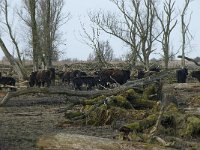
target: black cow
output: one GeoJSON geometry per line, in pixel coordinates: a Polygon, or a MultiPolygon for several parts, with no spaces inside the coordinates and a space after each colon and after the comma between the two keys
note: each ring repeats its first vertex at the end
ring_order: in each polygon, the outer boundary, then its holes
{"type": "Polygon", "coordinates": [[[188,73],[188,69],[186,68],[181,68],[183,69],[176,70],[176,78],[178,83],[186,83],[186,81],[188,73]]]}
{"type": "Polygon", "coordinates": [[[143,70],[138,70],[137,77],[139,79],[141,79],[145,77],[145,71],[143,70]]]}
{"type": "Polygon", "coordinates": [[[142,78],[150,76],[156,73],[161,71],[160,67],[158,66],[154,66],[150,67],[148,71],[146,71],[143,69],[139,69],[137,74],[137,78],[139,79],[143,79],[142,78]]]}
{"type": "Polygon", "coordinates": [[[44,87],[45,83],[46,84],[48,88],[51,84],[51,83],[55,83],[55,70],[54,68],[50,68],[46,70],[36,71],[31,73],[29,80],[29,84],[32,88],[35,85],[39,87],[42,86],[44,87]]]}
{"type": "Polygon", "coordinates": [[[84,72],[79,70],[75,70],[71,71],[65,71],[63,74],[62,79],[62,83],[68,82],[66,83],[70,84],[70,81],[74,81],[72,80],[77,77],[85,76],[88,75],[84,72]]]}
{"type": "Polygon", "coordinates": [[[72,81],[73,79],[73,78],[77,77],[86,76],[87,75],[86,72],[85,72],[78,70],[75,70],[71,71],[70,77],[72,81]]]}
{"type": "Polygon", "coordinates": [[[66,83],[67,81],[67,84],[71,84],[70,83],[71,72],[67,71],[66,70],[63,74],[62,78],[60,79],[62,79],[62,83],[66,83]]]}
{"type": "Polygon", "coordinates": [[[33,73],[32,71],[29,77],[29,86],[32,87],[35,85],[36,85],[37,81],[36,82],[36,78],[38,71],[34,71],[33,73]]]}
{"type": "Polygon", "coordinates": [[[160,72],[161,70],[159,66],[153,66],[149,68],[149,71],[160,72]]]}
{"type": "MultiPolygon", "coordinates": [[[[1,75],[1,72],[0,75],[0,84],[4,85],[2,86],[10,85],[11,86],[15,86],[16,82],[16,80],[12,77],[6,77],[1,75]]],[[[15,91],[17,89],[15,88],[10,88],[11,91],[15,91]]]]}
{"type": "Polygon", "coordinates": [[[82,85],[85,84],[87,86],[87,90],[91,90],[92,88],[93,87],[98,85],[99,81],[99,77],[97,76],[79,76],[81,77],[76,77],[72,80],[75,91],[76,89],[81,90],[82,85]]]}
{"type": "Polygon", "coordinates": [[[95,73],[99,76],[100,82],[100,84],[105,87],[109,87],[109,84],[117,83],[121,85],[127,82],[128,79],[129,81],[130,77],[130,70],[126,70],[114,69],[107,69],[103,70],[95,73]]]}
{"type": "Polygon", "coordinates": [[[191,74],[192,77],[195,78],[200,82],[200,71],[192,71],[191,74]]]}

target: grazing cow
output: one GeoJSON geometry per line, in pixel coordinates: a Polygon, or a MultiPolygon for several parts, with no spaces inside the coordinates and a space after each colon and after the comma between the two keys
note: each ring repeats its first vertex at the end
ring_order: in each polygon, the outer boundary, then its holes
{"type": "MultiPolygon", "coordinates": [[[[1,75],[1,72],[0,75],[0,84],[2,84],[4,86],[8,85],[13,86],[15,86],[16,82],[16,80],[12,77],[5,77],[1,75]]],[[[13,88],[10,88],[11,91],[15,91],[17,89],[13,88]]]]}
{"type": "Polygon", "coordinates": [[[55,70],[54,68],[50,68],[46,70],[36,71],[37,72],[32,72],[29,79],[29,83],[30,87],[33,87],[35,85],[39,87],[42,86],[43,86],[44,88],[45,82],[48,88],[51,84],[51,83],[55,83],[55,70]]]}
{"type": "Polygon", "coordinates": [[[192,77],[195,78],[200,82],[200,71],[192,71],[191,74],[192,77]]]}
{"type": "Polygon", "coordinates": [[[79,76],[81,77],[76,77],[72,80],[75,91],[76,89],[81,90],[82,85],[85,84],[87,86],[87,90],[91,90],[92,88],[93,87],[98,85],[99,81],[99,77],[97,76],[79,76]]]}
{"type": "Polygon", "coordinates": [[[127,82],[128,79],[129,81],[130,77],[130,70],[126,70],[114,69],[107,69],[94,73],[98,75],[100,80],[100,84],[105,87],[109,87],[109,84],[116,83],[120,84],[121,85],[127,82]]]}
{"type": "Polygon", "coordinates": [[[85,76],[88,75],[84,72],[79,70],[75,70],[71,71],[65,71],[62,76],[62,83],[68,82],[66,83],[70,84],[70,81],[74,81],[72,80],[77,77],[85,76]]]}
{"type": "Polygon", "coordinates": [[[178,83],[186,83],[186,81],[188,73],[188,69],[187,68],[183,68],[176,71],[176,78],[178,83]]]}

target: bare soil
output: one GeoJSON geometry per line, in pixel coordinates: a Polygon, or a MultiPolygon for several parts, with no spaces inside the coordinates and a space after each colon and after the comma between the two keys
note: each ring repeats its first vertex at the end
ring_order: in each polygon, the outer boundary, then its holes
{"type": "Polygon", "coordinates": [[[107,127],[78,126],[71,126],[63,128],[59,127],[59,124],[65,120],[64,113],[59,113],[59,109],[60,110],[67,106],[66,97],[57,95],[51,96],[46,95],[42,94],[33,94],[35,95],[22,96],[10,99],[4,107],[0,107],[0,150],[30,150],[35,149],[35,145],[39,137],[54,133],[60,133],[58,132],[67,133],[79,134],[86,135],[90,135],[102,137],[109,137],[111,138],[114,132],[111,128],[107,127]]]}
{"type": "MultiPolygon", "coordinates": [[[[67,126],[60,126],[65,120],[64,113],[58,112],[68,105],[67,97],[63,95],[56,95],[34,94],[31,95],[26,95],[18,97],[13,98],[8,101],[4,107],[0,107],[0,150],[30,150],[35,149],[36,144],[39,138],[50,134],[57,133],[76,134],[93,136],[112,139],[119,132],[108,126],[99,127],[91,126],[82,126],[78,125],[74,126],[71,125],[67,126]]],[[[175,93],[179,104],[185,107],[184,105],[189,99],[189,101],[194,97],[200,97],[199,92],[195,91],[197,85],[193,88],[189,90],[182,87],[184,84],[180,85],[180,89],[175,93]]],[[[171,87],[165,89],[170,92],[171,87]]],[[[76,99],[79,97],[70,97],[76,99]]],[[[64,86],[58,88],[66,88],[64,86]]],[[[200,87],[199,83],[197,87],[200,87]]],[[[185,84],[187,87],[189,86],[185,84]]]]}

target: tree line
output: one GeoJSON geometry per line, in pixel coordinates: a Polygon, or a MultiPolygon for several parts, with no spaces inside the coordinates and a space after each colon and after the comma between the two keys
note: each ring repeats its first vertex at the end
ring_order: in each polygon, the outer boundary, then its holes
{"type": "MultiPolygon", "coordinates": [[[[155,45],[160,44],[162,51],[159,53],[162,55],[166,70],[168,67],[169,61],[172,56],[172,49],[170,44],[171,34],[174,29],[177,25],[179,20],[181,25],[182,41],[181,52],[182,50],[182,66],[185,66],[184,58],[185,54],[186,44],[192,37],[189,31],[189,27],[191,16],[189,16],[189,20],[186,19],[189,5],[192,0],[184,0],[182,9],[178,15],[175,12],[175,0],[165,0],[161,1],[157,0],[108,0],[116,6],[117,12],[107,12],[101,11],[89,12],[88,15],[89,19],[92,24],[90,29],[86,28],[83,23],[81,23],[82,29],[81,36],[83,41],[95,51],[89,55],[89,59],[94,59],[104,66],[113,58],[113,50],[108,40],[103,41],[100,37],[102,33],[117,38],[122,41],[125,45],[129,47],[130,51],[128,55],[128,62],[134,67],[138,61],[147,69],[150,67],[150,55],[156,50],[155,45]],[[179,15],[181,19],[178,19],[179,15]]],[[[66,23],[71,17],[70,13],[63,13],[63,8],[65,4],[63,0],[21,0],[22,4],[21,8],[16,14],[23,23],[26,28],[26,43],[29,47],[27,51],[33,62],[33,70],[35,71],[41,68],[47,68],[52,67],[52,61],[59,57],[59,46],[62,42],[62,34],[60,31],[61,26],[66,23]]],[[[0,33],[7,33],[13,44],[17,55],[17,59],[14,58],[0,34],[0,46],[5,56],[13,67],[20,79],[27,79],[27,73],[22,58],[22,50],[20,48],[11,24],[9,17],[9,1],[5,0],[0,1],[0,18],[1,20],[0,33]]]]}

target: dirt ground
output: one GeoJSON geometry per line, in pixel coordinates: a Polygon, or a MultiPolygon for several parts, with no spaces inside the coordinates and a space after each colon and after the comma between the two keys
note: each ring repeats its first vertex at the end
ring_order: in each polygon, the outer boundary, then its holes
{"type": "MultiPolygon", "coordinates": [[[[68,105],[67,98],[63,95],[51,95],[51,96],[43,94],[34,94],[30,95],[22,96],[13,98],[8,101],[4,107],[0,107],[0,150],[30,150],[35,149],[35,145],[38,139],[42,136],[54,133],[60,133],[77,134],[108,138],[112,139],[118,132],[110,127],[108,126],[101,127],[87,126],[73,126],[61,127],[60,124],[65,121],[64,113],[58,112],[68,105]]],[[[200,96],[198,91],[187,91],[185,90],[181,92],[177,92],[180,101],[179,102],[180,105],[184,105],[185,102],[195,96],[200,96]]],[[[184,85],[180,85],[181,87],[184,85]]],[[[167,87],[167,91],[169,91],[167,87]]],[[[74,97],[75,99],[78,97],[74,97]]]]}
{"type": "Polygon", "coordinates": [[[39,137],[53,133],[57,133],[61,132],[64,133],[68,133],[97,136],[102,137],[106,137],[113,138],[114,131],[109,127],[104,127],[78,126],[74,127],[70,126],[66,128],[59,127],[59,124],[65,120],[64,113],[60,113],[59,110],[60,110],[67,106],[66,97],[64,96],[57,96],[59,95],[50,96],[42,94],[32,94],[34,95],[22,96],[13,98],[8,101],[4,107],[0,107],[0,150],[30,150],[35,149],[35,145],[39,137]]]}

